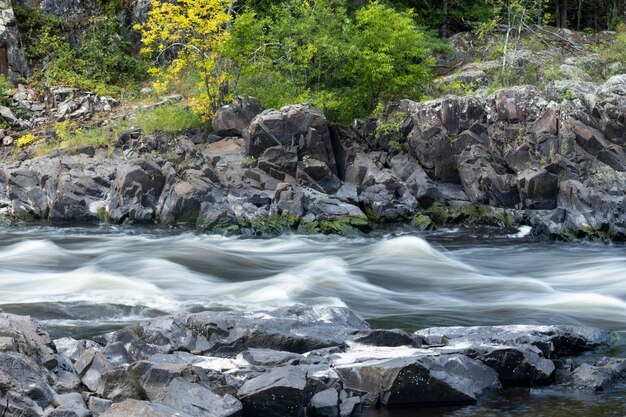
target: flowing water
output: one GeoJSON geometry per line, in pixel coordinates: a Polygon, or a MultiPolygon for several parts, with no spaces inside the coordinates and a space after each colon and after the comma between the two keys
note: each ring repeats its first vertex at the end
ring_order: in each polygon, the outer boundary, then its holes
{"type": "MultiPolygon", "coordinates": [[[[591,325],[617,331],[626,331],[626,246],[538,241],[523,233],[499,234],[488,231],[447,231],[418,236],[413,234],[378,234],[364,238],[284,236],[273,240],[202,235],[187,232],[103,226],[80,228],[41,227],[0,229],[0,308],[8,312],[33,315],[56,336],[84,337],[108,331],[139,320],[181,310],[269,308],[295,304],[347,306],[376,326],[412,329],[444,325],[486,325],[527,323],[591,325]]],[[[517,416],[521,415],[582,416],[626,415],[626,389],[619,388],[603,395],[574,395],[553,389],[513,390],[483,399],[477,406],[451,409],[372,411],[372,416],[517,416]]]]}

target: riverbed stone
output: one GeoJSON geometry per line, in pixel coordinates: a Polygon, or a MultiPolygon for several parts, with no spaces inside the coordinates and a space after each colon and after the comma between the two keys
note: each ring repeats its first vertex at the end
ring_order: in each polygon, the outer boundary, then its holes
{"type": "Polygon", "coordinates": [[[379,403],[385,406],[424,406],[438,404],[474,404],[478,397],[488,390],[501,387],[497,373],[482,363],[462,355],[443,355],[425,356],[403,357],[381,361],[373,360],[352,364],[343,364],[334,366],[346,389],[360,393],[366,404],[373,405],[379,403]]]}

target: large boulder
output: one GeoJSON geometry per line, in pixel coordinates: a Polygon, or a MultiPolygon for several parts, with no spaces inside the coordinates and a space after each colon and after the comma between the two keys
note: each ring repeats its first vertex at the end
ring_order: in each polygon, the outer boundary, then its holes
{"type": "Polygon", "coordinates": [[[335,364],[335,369],[342,381],[345,389],[361,394],[366,404],[373,405],[379,404],[391,407],[395,406],[449,404],[472,404],[482,394],[488,390],[501,387],[496,372],[482,363],[461,355],[447,355],[425,356],[418,355],[385,360],[374,359],[356,363],[335,364]]]}
{"type": "Polygon", "coordinates": [[[217,110],[211,124],[214,133],[219,136],[223,137],[232,136],[241,136],[255,116],[262,112],[262,108],[257,100],[253,98],[239,98],[230,104],[224,106],[217,110]]]}
{"type": "Polygon", "coordinates": [[[497,160],[484,148],[479,145],[474,145],[462,152],[458,159],[459,171],[464,189],[472,202],[483,204],[487,204],[498,207],[513,208],[519,203],[519,195],[514,174],[509,170],[505,164],[497,160]]]}
{"type": "Polygon", "coordinates": [[[111,189],[106,207],[107,216],[111,221],[120,223],[125,221],[138,222],[151,222],[156,220],[157,204],[162,190],[165,184],[165,177],[158,165],[148,160],[137,160],[133,163],[121,165],[116,172],[116,178],[111,189]]]}
{"type": "Polygon", "coordinates": [[[469,130],[480,135],[485,130],[483,125],[486,121],[486,112],[476,99],[451,96],[446,98],[420,103],[404,100],[397,105],[397,111],[408,114],[412,121],[406,130],[408,144],[419,162],[431,179],[455,183],[460,183],[455,155],[462,151],[453,146],[454,139],[463,132],[469,130]]]}
{"type": "Polygon", "coordinates": [[[314,159],[326,163],[333,174],[337,175],[337,166],[328,121],[322,111],[310,105],[299,104],[286,107],[279,110],[271,110],[265,111],[254,118],[250,124],[244,135],[246,153],[251,157],[258,158],[264,153],[267,148],[278,146],[288,149],[296,148],[300,159],[314,159]]]}
{"type": "Polygon", "coordinates": [[[522,203],[525,208],[545,210],[548,209],[553,209],[557,207],[557,200],[559,179],[557,175],[549,172],[545,169],[528,169],[517,176],[517,183],[520,193],[522,203]]]}

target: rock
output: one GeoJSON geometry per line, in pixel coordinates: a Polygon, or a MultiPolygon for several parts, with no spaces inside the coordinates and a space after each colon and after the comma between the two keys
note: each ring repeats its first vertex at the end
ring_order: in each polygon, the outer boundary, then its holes
{"type": "Polygon", "coordinates": [[[55,396],[53,402],[57,408],[48,415],[51,416],[63,417],[67,416],[68,417],[72,416],[77,417],[91,417],[91,413],[87,407],[80,393],[76,392],[55,396]]]}
{"type": "Polygon", "coordinates": [[[14,141],[13,137],[9,136],[6,136],[2,138],[2,144],[5,146],[10,146],[12,145],[14,141]]]}
{"type": "Polygon", "coordinates": [[[132,341],[136,346],[131,353],[136,360],[149,357],[153,354],[173,350],[183,350],[196,353],[224,356],[240,353],[250,348],[263,348],[298,353],[303,353],[311,350],[343,344],[347,334],[370,327],[347,309],[331,307],[317,308],[296,306],[248,315],[240,312],[206,312],[154,319],[112,334],[109,342],[121,341],[126,344],[132,341]],[[306,328],[306,336],[300,335],[306,328]]]}
{"type": "Polygon", "coordinates": [[[475,145],[470,148],[465,150],[458,158],[459,164],[459,172],[464,189],[471,201],[482,204],[487,204],[498,207],[513,208],[518,204],[520,198],[515,178],[512,172],[509,171],[504,164],[495,160],[482,146],[475,145]]]}
{"type": "Polygon", "coordinates": [[[257,100],[253,98],[239,98],[232,103],[224,106],[217,110],[211,124],[213,132],[217,135],[222,137],[237,136],[243,136],[243,133],[257,115],[262,112],[262,108],[257,100]]]}
{"type": "Polygon", "coordinates": [[[542,210],[553,209],[557,207],[557,201],[559,180],[557,175],[552,174],[545,169],[528,169],[516,177],[522,203],[525,208],[542,210]]]}
{"type": "Polygon", "coordinates": [[[238,417],[241,415],[242,405],[237,399],[229,395],[221,397],[201,385],[190,382],[182,378],[175,378],[167,384],[162,391],[158,392],[153,391],[149,397],[150,402],[162,404],[178,411],[182,411],[187,415],[193,417],[238,417]]]}
{"type": "Polygon", "coordinates": [[[613,386],[617,381],[626,377],[626,360],[613,358],[603,358],[594,365],[584,363],[579,366],[566,378],[565,383],[576,388],[587,389],[594,391],[603,391],[613,386]]]}
{"type": "Polygon", "coordinates": [[[268,110],[256,116],[250,124],[244,135],[246,155],[258,158],[269,147],[279,146],[288,149],[298,146],[298,154],[301,159],[306,155],[313,159],[319,160],[326,163],[333,174],[337,174],[337,164],[334,153],[328,122],[322,111],[309,105],[293,105],[277,110],[268,110]]]}
{"type": "Polygon", "coordinates": [[[92,396],[88,399],[88,409],[92,412],[93,416],[98,417],[109,409],[113,403],[112,401],[92,396]]]}
{"type": "Polygon", "coordinates": [[[95,349],[91,348],[84,352],[74,364],[74,368],[76,372],[81,379],[82,383],[92,392],[102,392],[104,388],[103,385],[103,376],[113,369],[113,368],[104,355],[95,349]]]}
{"type": "Polygon", "coordinates": [[[439,356],[418,356],[384,360],[373,360],[360,363],[335,365],[335,369],[342,381],[345,389],[363,394],[366,404],[373,405],[379,403],[384,406],[424,406],[438,404],[474,404],[478,396],[490,389],[494,389],[500,386],[496,372],[482,363],[461,355],[441,355],[439,356]]]}
{"type": "MultiPolygon", "coordinates": [[[[3,1],[0,5],[0,46],[4,56],[0,57],[6,64],[6,75],[9,80],[16,83],[20,78],[28,78],[30,75],[30,71],[24,48],[22,44],[19,30],[13,9],[10,2],[3,1]]],[[[0,107],[0,116],[5,117],[3,110],[0,107]]],[[[10,125],[12,123],[7,120],[10,125]]]]}
{"type": "Polygon", "coordinates": [[[179,417],[192,417],[175,409],[159,404],[154,404],[145,401],[131,400],[127,400],[120,403],[114,404],[106,411],[100,415],[102,417],[170,417],[174,416],[179,417]]]}
{"type": "Polygon", "coordinates": [[[296,171],[298,167],[298,155],[296,151],[288,150],[281,146],[274,146],[266,149],[260,157],[259,156],[257,167],[273,177],[282,181],[286,180],[286,176],[296,177],[296,171]]]}
{"type": "Polygon", "coordinates": [[[138,160],[134,165],[122,165],[116,174],[116,178],[111,190],[107,205],[107,215],[110,220],[119,223],[126,221],[145,222],[154,221],[156,216],[156,206],[165,182],[165,178],[158,166],[149,160],[138,160]]]}
{"type": "Polygon", "coordinates": [[[306,371],[299,367],[286,366],[273,369],[262,375],[246,382],[237,393],[237,397],[242,401],[245,416],[252,417],[299,417],[301,409],[309,402],[305,391],[306,385],[306,371]]]}
{"type": "Polygon", "coordinates": [[[609,343],[609,332],[600,329],[572,326],[550,326],[514,325],[506,326],[448,327],[437,327],[417,331],[415,334],[421,336],[430,344],[440,344],[444,338],[450,343],[455,343],[466,341],[473,343],[482,342],[489,344],[495,344],[513,346],[528,344],[538,347],[546,358],[550,358],[575,355],[609,343]]]}
{"type": "Polygon", "coordinates": [[[503,386],[527,386],[548,385],[554,381],[555,369],[554,363],[550,360],[543,357],[543,352],[538,348],[534,346],[505,347],[496,345],[494,346],[485,346],[480,345],[463,350],[468,356],[479,360],[497,372],[499,379],[503,386]]]}
{"type": "Polygon", "coordinates": [[[41,0],[40,8],[45,13],[53,15],[67,20],[96,15],[100,9],[100,3],[96,0],[41,0]]]}
{"type": "Polygon", "coordinates": [[[307,415],[313,417],[337,417],[339,413],[339,404],[340,406],[339,393],[334,388],[330,388],[314,395],[311,400],[307,408],[308,410],[307,415]]]}
{"type": "Polygon", "coordinates": [[[576,142],[579,146],[602,162],[619,171],[626,171],[626,155],[623,148],[616,145],[612,145],[606,140],[601,132],[594,128],[586,125],[576,120],[572,120],[571,125],[572,132],[575,136],[576,142]]]}
{"type": "Polygon", "coordinates": [[[8,125],[13,126],[19,125],[18,124],[19,120],[18,119],[14,113],[10,108],[4,106],[0,106],[0,115],[8,125]]]}
{"type": "Polygon", "coordinates": [[[455,153],[450,138],[458,135],[462,132],[480,124],[486,117],[486,113],[478,101],[473,98],[462,98],[450,96],[442,99],[420,103],[416,103],[406,100],[399,102],[397,111],[409,114],[413,122],[411,131],[407,134],[407,140],[412,151],[421,165],[428,174],[431,179],[455,183],[460,183],[455,157],[455,153]]]}
{"type": "Polygon", "coordinates": [[[252,365],[255,365],[267,367],[289,364],[296,365],[301,362],[306,362],[306,358],[302,355],[290,352],[279,351],[267,349],[256,349],[249,349],[243,352],[243,358],[252,365]]]}
{"type": "Polygon", "coordinates": [[[418,347],[422,347],[422,340],[402,330],[397,329],[393,330],[373,330],[362,332],[366,334],[355,339],[353,341],[370,346],[392,347],[405,346],[418,347]]]}
{"type": "Polygon", "coordinates": [[[0,312],[0,337],[8,337],[14,341],[10,345],[14,347],[16,352],[27,356],[36,362],[38,365],[50,370],[56,367],[58,363],[54,345],[47,332],[36,322],[27,316],[21,316],[10,314],[0,312]]]}

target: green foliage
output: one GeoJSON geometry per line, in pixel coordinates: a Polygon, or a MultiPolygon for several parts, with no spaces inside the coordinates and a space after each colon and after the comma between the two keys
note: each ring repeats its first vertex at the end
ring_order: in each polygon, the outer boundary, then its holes
{"type": "Polygon", "coordinates": [[[116,16],[106,14],[93,17],[86,22],[78,47],[73,46],[65,35],[68,31],[67,23],[55,17],[43,14],[41,11],[20,5],[16,10],[16,18],[27,44],[27,56],[35,68],[39,62],[47,61],[33,75],[33,80],[41,86],[64,85],[91,91],[103,95],[118,95],[136,88],[137,81],[145,78],[145,63],[135,56],[132,46],[129,41],[129,34],[116,16]]]}
{"type": "Polygon", "coordinates": [[[6,76],[0,74],[0,104],[4,105],[6,106],[9,102],[10,97],[13,93],[14,87],[12,83],[8,80],[6,76]]]}
{"type": "Polygon", "coordinates": [[[402,97],[419,98],[431,77],[430,69],[433,62],[430,57],[433,45],[442,47],[417,26],[412,11],[399,12],[374,0],[351,15],[345,0],[319,0],[315,2],[290,0],[270,7],[267,15],[262,16],[250,11],[243,13],[234,23],[227,48],[228,54],[239,64],[238,83],[238,94],[258,97],[264,106],[276,108],[294,102],[311,102],[325,110],[331,119],[344,122],[370,114],[379,102],[402,97]]]}
{"type": "Polygon", "coordinates": [[[153,109],[141,111],[137,113],[136,122],[142,128],[145,133],[152,133],[158,130],[171,133],[175,133],[185,129],[198,129],[207,128],[201,117],[194,113],[185,105],[181,103],[160,106],[153,109]]]}
{"type": "Polygon", "coordinates": [[[619,33],[611,46],[601,52],[600,57],[602,61],[606,64],[612,64],[617,63],[621,65],[622,69],[626,69],[626,31],[619,33]]]}

